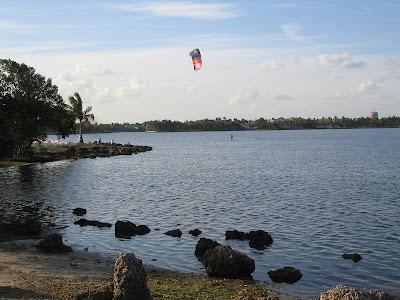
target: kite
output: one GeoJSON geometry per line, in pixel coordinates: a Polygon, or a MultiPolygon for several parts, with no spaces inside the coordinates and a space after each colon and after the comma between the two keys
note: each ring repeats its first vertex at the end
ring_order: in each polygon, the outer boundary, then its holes
{"type": "Polygon", "coordinates": [[[197,71],[201,69],[202,65],[202,61],[201,54],[199,49],[194,49],[188,54],[191,56],[193,64],[194,70],[197,71]]]}

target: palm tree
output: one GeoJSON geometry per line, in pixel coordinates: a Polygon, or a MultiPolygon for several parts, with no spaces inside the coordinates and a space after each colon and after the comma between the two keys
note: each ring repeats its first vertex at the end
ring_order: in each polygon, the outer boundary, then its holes
{"type": "Polygon", "coordinates": [[[79,121],[79,125],[80,143],[83,143],[82,128],[82,124],[83,122],[94,121],[94,115],[89,112],[93,109],[91,108],[93,107],[89,106],[84,110],[83,109],[83,105],[81,97],[79,93],[75,91],[74,95],[69,97],[70,107],[71,111],[75,118],[79,121]]]}

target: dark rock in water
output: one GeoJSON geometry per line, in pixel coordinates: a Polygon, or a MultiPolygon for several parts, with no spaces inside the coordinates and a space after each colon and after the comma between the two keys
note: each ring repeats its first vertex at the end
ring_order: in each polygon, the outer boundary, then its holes
{"type": "Polygon", "coordinates": [[[208,275],[217,277],[230,278],[247,278],[251,277],[251,273],[255,271],[255,263],[253,259],[242,253],[234,250],[228,246],[219,245],[217,247],[207,250],[204,256],[203,263],[206,271],[208,275]]]}
{"type": "Polygon", "coordinates": [[[248,234],[247,233],[236,230],[227,230],[225,233],[225,239],[228,240],[239,240],[243,241],[247,239],[248,238],[248,234]]]}
{"type": "Polygon", "coordinates": [[[144,225],[138,225],[136,228],[136,234],[139,235],[145,235],[151,232],[151,230],[148,226],[144,225]]]}
{"type": "Polygon", "coordinates": [[[113,296],[113,285],[111,284],[107,284],[109,285],[102,286],[95,289],[91,289],[83,293],[81,293],[76,296],[75,296],[74,300],[112,300],[113,296]]]}
{"type": "Polygon", "coordinates": [[[83,208],[77,208],[73,209],[73,214],[77,215],[78,216],[82,216],[86,214],[87,212],[87,210],[83,208]]]}
{"type": "Polygon", "coordinates": [[[52,222],[49,222],[48,225],[48,227],[56,227],[56,224],[52,222]]]}
{"type": "Polygon", "coordinates": [[[130,239],[131,237],[136,235],[136,225],[131,222],[127,221],[122,221],[118,220],[115,225],[115,236],[118,238],[125,238],[130,239]]]}
{"type": "Polygon", "coordinates": [[[201,234],[201,230],[197,229],[193,229],[195,230],[190,230],[189,233],[190,234],[193,236],[197,236],[201,234]]]}
{"type": "Polygon", "coordinates": [[[57,234],[53,234],[46,237],[38,243],[37,248],[41,250],[46,252],[57,253],[61,253],[72,252],[72,248],[69,246],[64,245],[62,239],[61,235],[57,234]]]}
{"type": "Polygon", "coordinates": [[[259,230],[255,231],[250,231],[247,236],[248,236],[249,242],[249,246],[258,250],[262,250],[269,246],[273,243],[273,240],[271,236],[266,232],[262,230],[259,230]]]}
{"type": "Polygon", "coordinates": [[[112,225],[109,223],[102,222],[94,220],[91,220],[81,219],[79,220],[74,222],[75,225],[80,225],[81,227],[88,226],[94,226],[100,228],[105,227],[109,227],[109,229],[112,225]]]}
{"type": "Polygon", "coordinates": [[[341,256],[345,259],[350,259],[354,261],[352,262],[357,262],[361,260],[362,258],[362,256],[360,254],[356,253],[346,253],[341,256]]]}
{"type": "Polygon", "coordinates": [[[396,300],[400,299],[399,297],[392,296],[382,291],[364,290],[357,290],[353,288],[342,285],[338,285],[324,293],[321,293],[319,300],[332,300],[336,299],[355,300],[396,300]]]}
{"type": "Polygon", "coordinates": [[[195,256],[200,260],[202,260],[207,250],[212,249],[220,245],[219,243],[213,240],[206,238],[200,238],[196,246],[195,252],[195,256]]]}
{"type": "Polygon", "coordinates": [[[175,230],[171,230],[164,233],[166,235],[168,235],[174,237],[181,237],[182,235],[182,233],[180,229],[173,229],[175,230]]]}
{"type": "Polygon", "coordinates": [[[152,299],[149,288],[147,286],[147,282],[145,270],[142,265],[142,261],[136,258],[133,253],[122,253],[117,259],[115,263],[114,272],[114,277],[113,281],[114,283],[113,300],[148,300],[152,299]]]}
{"type": "Polygon", "coordinates": [[[269,271],[268,274],[272,281],[278,283],[283,283],[281,282],[288,283],[294,283],[298,281],[302,278],[302,273],[297,269],[293,267],[287,266],[283,268],[272,271],[269,271]]]}

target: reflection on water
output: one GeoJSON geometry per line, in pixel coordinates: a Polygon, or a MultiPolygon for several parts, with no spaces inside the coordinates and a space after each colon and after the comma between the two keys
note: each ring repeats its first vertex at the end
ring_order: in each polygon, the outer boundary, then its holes
{"type": "Polygon", "coordinates": [[[267,271],[287,265],[298,267],[304,273],[301,281],[293,285],[273,284],[274,289],[306,297],[314,296],[324,289],[340,283],[361,287],[384,289],[393,293],[400,293],[400,239],[398,235],[400,227],[399,213],[400,177],[400,129],[363,130],[278,131],[236,132],[232,140],[227,132],[205,133],[130,133],[87,135],[88,140],[112,140],[154,146],[153,152],[136,155],[48,163],[19,168],[0,168],[0,207],[2,215],[11,216],[37,215],[44,223],[54,222],[59,226],[69,226],[61,231],[67,241],[76,248],[84,248],[114,256],[121,251],[134,251],[144,262],[184,271],[205,272],[193,254],[197,239],[188,234],[189,229],[198,228],[204,232],[201,236],[215,239],[251,256],[256,262],[255,279],[270,283],[267,271]],[[72,211],[76,206],[88,209],[87,218],[114,223],[119,219],[127,219],[135,223],[148,225],[152,230],[150,234],[123,241],[115,238],[113,230],[74,226],[72,211]],[[243,241],[224,241],[224,232],[228,229],[250,230],[263,229],[271,233],[275,243],[265,251],[254,251],[243,241]],[[356,264],[341,258],[342,253],[355,251],[363,255],[363,260],[356,264]],[[180,240],[161,234],[173,228],[181,228],[184,234],[180,240]]]}

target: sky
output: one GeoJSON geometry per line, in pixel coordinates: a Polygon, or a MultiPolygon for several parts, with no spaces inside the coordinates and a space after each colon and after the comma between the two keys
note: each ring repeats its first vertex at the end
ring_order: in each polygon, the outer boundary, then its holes
{"type": "Polygon", "coordinates": [[[159,119],[188,120],[220,117],[252,119],[256,118],[344,116],[352,117],[367,116],[370,111],[378,111],[381,116],[400,115],[400,0],[309,0],[197,1],[57,0],[0,0],[0,56],[30,65],[43,75],[52,79],[65,99],[76,91],[80,93],[86,105],[92,105],[97,122],[140,122],[159,119]],[[203,68],[195,73],[188,53],[198,47],[203,56],[203,68]]]}

